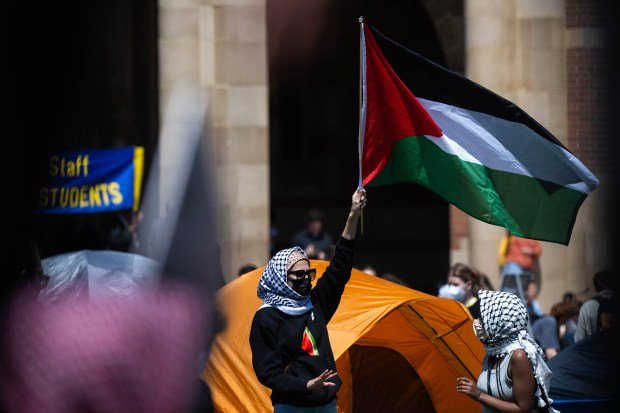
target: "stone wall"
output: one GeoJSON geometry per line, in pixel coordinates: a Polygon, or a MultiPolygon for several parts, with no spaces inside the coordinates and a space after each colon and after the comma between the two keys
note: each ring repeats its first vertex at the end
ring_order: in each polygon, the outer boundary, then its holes
{"type": "MultiPolygon", "coordinates": [[[[587,1],[538,0],[468,0],[465,6],[466,54],[466,73],[468,77],[514,102],[535,118],[581,159],[601,179],[601,186],[584,203],[579,212],[569,247],[551,243],[543,243],[543,253],[541,262],[543,279],[540,299],[544,310],[560,299],[563,292],[569,290],[580,292],[590,286],[593,272],[607,265],[608,235],[604,225],[607,214],[608,161],[609,148],[602,141],[602,115],[594,108],[601,107],[604,103],[598,68],[602,66],[596,26],[602,21],[587,1]]],[[[497,247],[504,230],[469,218],[469,262],[489,275],[493,283],[499,283],[497,247]]]]}
{"type": "MultiPolygon", "coordinates": [[[[245,264],[263,265],[268,258],[269,228],[269,184],[268,93],[265,0],[159,0],[160,38],[159,42],[160,64],[161,111],[164,112],[172,90],[177,87],[187,87],[198,92],[202,103],[206,108],[206,136],[208,137],[218,185],[218,211],[219,239],[224,276],[229,280],[235,278],[240,267],[245,264]]],[[[164,205],[171,185],[166,182],[166,169],[180,166],[170,163],[176,140],[183,135],[184,123],[181,119],[171,124],[163,125],[160,139],[162,175],[160,179],[160,204],[164,205]]]]}

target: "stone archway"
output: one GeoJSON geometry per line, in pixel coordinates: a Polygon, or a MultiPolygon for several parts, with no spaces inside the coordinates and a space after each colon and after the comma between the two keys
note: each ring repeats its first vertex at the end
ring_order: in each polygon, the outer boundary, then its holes
{"type": "MultiPolygon", "coordinates": [[[[305,211],[320,208],[326,215],[325,229],[335,238],[340,233],[353,190],[357,184],[358,65],[359,61],[357,19],[360,15],[390,38],[442,65],[462,71],[462,39],[457,40],[459,23],[449,30],[445,28],[460,18],[453,5],[446,14],[421,2],[405,0],[367,1],[360,0],[311,2],[284,0],[269,0],[267,4],[267,26],[269,51],[270,113],[270,177],[272,226],[278,236],[274,250],[290,246],[293,233],[302,229],[305,211]],[[448,54],[443,44],[450,44],[448,54]]],[[[411,185],[370,189],[372,207],[365,212],[363,244],[357,255],[356,266],[368,263],[376,267],[379,273],[395,273],[417,289],[435,294],[437,283],[442,281],[449,262],[449,216],[447,203],[422,187],[411,185]]]]}

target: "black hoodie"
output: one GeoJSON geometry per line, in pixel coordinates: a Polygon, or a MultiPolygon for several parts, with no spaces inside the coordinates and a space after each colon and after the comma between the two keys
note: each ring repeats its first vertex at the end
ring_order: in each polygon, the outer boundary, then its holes
{"type": "Polygon", "coordinates": [[[250,335],[253,368],[260,382],[272,390],[271,398],[273,404],[283,404],[304,407],[321,406],[332,401],[342,383],[338,375],[330,380],[336,386],[306,390],[307,382],[318,376],[327,369],[336,370],[335,362],[328,336],[327,325],[338,307],[345,286],[350,278],[354,251],[354,240],[348,240],[341,237],[336,244],[335,254],[324,274],[317,282],[310,294],[313,308],[305,314],[296,316],[288,315],[273,307],[265,307],[256,312],[252,324],[250,335]],[[316,345],[316,354],[312,355],[302,349],[302,340],[307,327],[316,345]]]}

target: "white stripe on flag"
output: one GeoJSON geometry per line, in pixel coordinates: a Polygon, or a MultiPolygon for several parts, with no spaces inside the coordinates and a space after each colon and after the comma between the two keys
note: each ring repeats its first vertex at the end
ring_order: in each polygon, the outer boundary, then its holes
{"type": "Polygon", "coordinates": [[[538,178],[588,194],[598,186],[598,180],[578,159],[563,148],[541,137],[523,124],[512,122],[483,113],[472,111],[441,103],[419,98],[420,102],[430,114],[445,134],[441,138],[433,137],[426,137],[446,152],[459,157],[464,161],[478,163],[495,170],[538,178]]]}

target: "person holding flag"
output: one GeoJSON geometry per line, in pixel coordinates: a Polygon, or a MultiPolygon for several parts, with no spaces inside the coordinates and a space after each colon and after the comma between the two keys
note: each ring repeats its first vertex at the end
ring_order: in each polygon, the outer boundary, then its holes
{"type": "Polygon", "coordinates": [[[336,244],[335,254],[325,272],[313,289],[311,282],[315,279],[316,269],[311,268],[308,258],[299,246],[279,251],[268,263],[259,281],[258,296],[264,303],[254,315],[250,333],[250,344],[252,352],[252,364],[257,377],[261,383],[272,390],[271,397],[275,413],[336,413],[336,394],[342,383],[336,372],[336,366],[326,327],[338,307],[345,286],[351,276],[355,237],[358,221],[366,204],[366,192],[358,188],[353,195],[351,208],[342,235],[336,244]]]}

